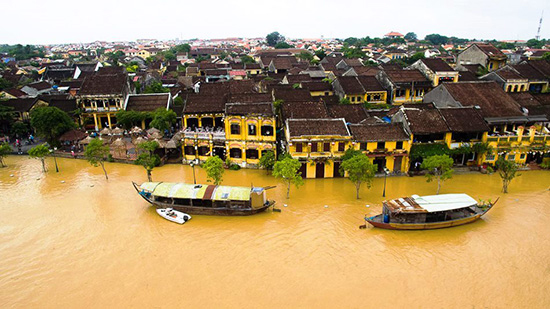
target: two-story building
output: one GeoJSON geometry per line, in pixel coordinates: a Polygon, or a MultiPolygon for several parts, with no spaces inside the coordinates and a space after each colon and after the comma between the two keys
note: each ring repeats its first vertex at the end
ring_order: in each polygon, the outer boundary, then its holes
{"type": "Polygon", "coordinates": [[[507,57],[505,54],[493,45],[488,43],[474,43],[459,53],[457,57],[457,66],[459,69],[461,65],[477,64],[481,65],[485,68],[490,72],[498,69],[506,65],[507,57]]]}
{"type": "Polygon", "coordinates": [[[459,72],[452,69],[446,62],[441,59],[437,58],[431,59],[421,59],[412,64],[410,68],[419,70],[427,79],[431,81],[433,88],[443,82],[458,82],[459,78],[459,72]]]}
{"type": "Polygon", "coordinates": [[[103,68],[86,77],[76,97],[78,105],[82,112],[81,116],[86,127],[85,128],[99,130],[104,127],[112,127],[116,122],[116,112],[123,109],[126,96],[131,92],[131,88],[129,80],[126,74],[120,68],[114,67],[103,68]]]}
{"type": "Polygon", "coordinates": [[[383,70],[378,73],[377,78],[388,93],[388,103],[397,105],[405,103],[417,103],[422,102],[425,93],[431,89],[432,83],[418,70],[395,70],[383,70]]]}
{"type": "Polygon", "coordinates": [[[489,73],[479,78],[482,80],[494,81],[501,85],[504,90],[509,93],[516,92],[523,92],[528,90],[529,86],[529,80],[518,73],[509,66],[506,66],[500,69],[489,73]]]}
{"type": "Polygon", "coordinates": [[[333,83],[333,87],[336,93],[340,98],[349,100],[351,104],[369,103],[374,104],[382,104],[386,103],[387,97],[387,92],[380,83],[374,76],[339,76],[333,83]]]}

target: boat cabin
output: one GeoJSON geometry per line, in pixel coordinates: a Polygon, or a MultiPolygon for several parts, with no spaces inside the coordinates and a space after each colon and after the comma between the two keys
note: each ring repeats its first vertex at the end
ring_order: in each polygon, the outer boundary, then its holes
{"type": "Polygon", "coordinates": [[[262,187],[242,187],[195,184],[158,182],[145,182],[140,187],[141,191],[140,194],[144,194],[154,202],[177,206],[186,206],[206,208],[245,209],[256,209],[264,207],[269,202],[266,197],[265,189],[262,187]]]}
{"type": "Polygon", "coordinates": [[[407,197],[386,201],[383,202],[383,223],[429,223],[446,221],[460,219],[474,215],[478,209],[478,202],[471,197],[465,194],[445,194],[441,195],[423,196],[414,195],[407,197]]]}

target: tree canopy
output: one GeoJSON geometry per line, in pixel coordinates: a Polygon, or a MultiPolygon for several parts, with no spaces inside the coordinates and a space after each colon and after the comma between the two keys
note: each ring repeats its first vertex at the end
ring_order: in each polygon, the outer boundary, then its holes
{"type": "Polygon", "coordinates": [[[496,161],[495,166],[497,167],[498,171],[503,183],[502,190],[503,193],[508,193],[508,187],[511,181],[515,178],[522,175],[518,173],[518,167],[516,163],[505,159],[504,156],[500,156],[498,160],[496,161]]]}
{"type": "Polygon", "coordinates": [[[5,142],[0,144],[0,167],[6,167],[6,165],[3,158],[12,152],[12,149],[9,143],[5,142]]]}
{"type": "Polygon", "coordinates": [[[356,198],[359,199],[359,193],[361,185],[365,183],[369,189],[370,188],[377,169],[377,165],[373,164],[365,154],[361,153],[356,153],[350,158],[348,158],[342,161],[341,168],[348,174],[349,180],[355,184],[356,190],[356,198]]]}
{"type": "Polygon", "coordinates": [[[147,141],[138,145],[138,149],[143,151],[138,157],[135,162],[136,165],[140,165],[144,167],[147,173],[148,181],[152,183],[152,172],[154,168],[160,164],[160,157],[156,154],[153,153],[159,146],[158,142],[154,141],[147,141]]]}
{"type": "Polygon", "coordinates": [[[119,110],[116,114],[117,124],[122,126],[126,129],[130,129],[134,126],[140,126],[142,121],[149,118],[153,118],[151,114],[147,112],[141,112],[129,110],[119,110]]]}
{"type": "Polygon", "coordinates": [[[46,106],[47,107],[39,107],[32,110],[30,114],[30,121],[31,125],[35,130],[38,136],[42,137],[51,145],[58,145],[58,138],[64,133],[75,127],[75,124],[71,118],[64,112],[58,108],[46,106]]]}
{"type": "Polygon", "coordinates": [[[285,42],[279,42],[275,45],[275,49],[280,49],[293,48],[294,46],[289,44],[285,42]]]}
{"type": "Polygon", "coordinates": [[[31,158],[35,158],[40,160],[42,164],[43,172],[46,172],[45,158],[49,153],[49,148],[47,144],[41,144],[29,149],[28,153],[31,158]]]}
{"type": "Polygon", "coordinates": [[[146,86],[144,91],[142,92],[146,94],[153,93],[166,93],[170,91],[168,88],[163,87],[161,82],[154,82],[147,86],[146,86]]]}
{"type": "Polygon", "coordinates": [[[441,45],[446,44],[449,40],[450,39],[446,36],[441,35],[437,34],[430,34],[425,36],[425,40],[428,41],[434,45],[441,45]]]}
{"type": "Polygon", "coordinates": [[[16,114],[13,107],[9,106],[0,105],[0,130],[4,132],[8,132],[11,126],[15,120],[16,114]]]}
{"type": "Polygon", "coordinates": [[[272,32],[266,36],[266,41],[268,45],[274,47],[280,42],[284,42],[285,39],[286,38],[277,32],[272,32]]]}
{"type": "Polygon", "coordinates": [[[437,180],[438,185],[436,194],[439,194],[442,183],[446,180],[452,178],[453,170],[452,168],[453,164],[453,159],[446,155],[436,155],[426,158],[420,167],[427,170],[426,178],[427,176],[427,182],[430,182],[434,180],[437,180]]]}
{"type": "Polygon", "coordinates": [[[152,120],[150,125],[153,127],[158,129],[162,131],[167,130],[169,130],[176,121],[177,116],[175,112],[172,110],[167,110],[164,108],[157,108],[153,113],[153,120],[152,120]]]}
{"type": "Polygon", "coordinates": [[[84,152],[84,156],[90,164],[96,167],[101,166],[104,172],[106,179],[108,179],[108,177],[104,164],[108,158],[110,154],[110,150],[108,145],[104,145],[102,140],[97,139],[93,139],[86,147],[84,152]]]}
{"type": "Polygon", "coordinates": [[[408,32],[404,37],[405,40],[410,41],[415,41],[417,40],[417,36],[416,33],[412,32],[408,32]]]}
{"type": "Polygon", "coordinates": [[[303,184],[303,180],[299,171],[301,164],[297,159],[293,159],[289,157],[285,157],[283,160],[277,161],[274,165],[273,174],[276,178],[280,178],[286,184],[287,188],[287,200],[289,197],[291,184],[294,184],[297,188],[303,184]]]}
{"type": "Polygon", "coordinates": [[[213,156],[208,158],[202,166],[206,171],[207,175],[207,180],[208,182],[212,182],[216,185],[217,185],[221,184],[223,176],[224,171],[223,160],[217,156],[213,156]]]}
{"type": "Polygon", "coordinates": [[[270,150],[263,152],[261,157],[259,163],[260,166],[266,169],[266,171],[271,170],[272,170],[276,161],[275,155],[274,151],[270,150]]]}

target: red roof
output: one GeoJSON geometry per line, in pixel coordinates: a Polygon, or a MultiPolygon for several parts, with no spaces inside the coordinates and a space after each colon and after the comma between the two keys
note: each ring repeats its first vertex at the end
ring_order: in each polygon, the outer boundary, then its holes
{"type": "Polygon", "coordinates": [[[390,32],[384,35],[387,37],[391,36],[395,36],[404,37],[404,35],[398,32],[392,32],[394,31],[390,32]]]}

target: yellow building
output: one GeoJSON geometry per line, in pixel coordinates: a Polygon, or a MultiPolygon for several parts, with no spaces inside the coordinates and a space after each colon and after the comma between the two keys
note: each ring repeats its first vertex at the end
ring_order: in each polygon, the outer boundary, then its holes
{"type": "Polygon", "coordinates": [[[438,58],[431,58],[429,59],[421,59],[417,61],[410,66],[411,68],[418,69],[427,79],[431,81],[433,88],[443,82],[458,82],[459,76],[459,72],[454,70],[443,60],[438,58]]]}
{"type": "Polygon", "coordinates": [[[378,172],[383,172],[385,168],[394,173],[406,173],[409,168],[409,154],[411,146],[410,138],[403,128],[401,124],[392,124],[383,123],[379,124],[357,124],[348,126],[353,136],[352,148],[356,150],[360,150],[367,155],[378,168],[378,172]]]}
{"type": "Polygon", "coordinates": [[[287,119],[285,125],[285,132],[287,152],[291,155],[292,158],[298,159],[302,162],[301,173],[304,178],[324,178],[341,177],[339,172],[340,162],[340,158],[351,143],[352,137],[348,130],[344,118],[337,118],[335,119],[287,119]]]}
{"type": "Polygon", "coordinates": [[[493,149],[492,153],[485,155],[483,162],[493,164],[501,157],[504,156],[506,160],[514,161],[516,163],[522,165],[546,152],[550,149],[550,130],[544,126],[538,125],[532,125],[527,127],[523,125],[513,124],[506,124],[498,126],[494,126],[487,136],[486,140],[493,149]]]}
{"type": "Polygon", "coordinates": [[[379,104],[385,104],[387,101],[387,92],[380,83],[374,76],[339,76],[333,83],[334,90],[340,97],[348,100],[352,104],[360,104],[364,103],[379,104]]]}

